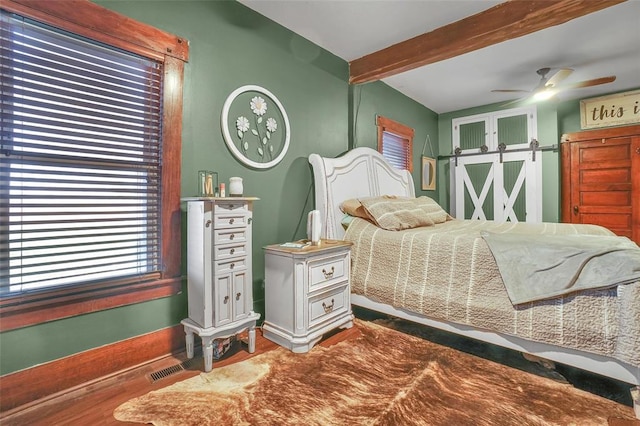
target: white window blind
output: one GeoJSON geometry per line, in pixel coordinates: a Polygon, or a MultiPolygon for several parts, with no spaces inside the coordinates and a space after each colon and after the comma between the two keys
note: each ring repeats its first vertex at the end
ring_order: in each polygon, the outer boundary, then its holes
{"type": "Polygon", "coordinates": [[[382,155],[395,167],[402,170],[408,170],[409,168],[408,164],[411,160],[411,154],[409,150],[409,139],[401,137],[387,131],[384,131],[382,141],[382,155]]]}
{"type": "Polygon", "coordinates": [[[161,132],[162,64],[44,26],[1,10],[2,25],[0,29],[1,79],[0,226],[0,296],[108,280],[141,277],[158,273],[161,268],[161,132]]]}

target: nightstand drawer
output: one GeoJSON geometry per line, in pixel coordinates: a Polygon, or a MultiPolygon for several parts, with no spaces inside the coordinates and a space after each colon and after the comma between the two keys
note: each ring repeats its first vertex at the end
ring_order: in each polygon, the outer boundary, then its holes
{"type": "Polygon", "coordinates": [[[216,229],[214,232],[214,244],[224,244],[243,243],[247,241],[247,228],[227,228],[225,229],[216,229]]]}
{"type": "Polygon", "coordinates": [[[222,260],[235,257],[243,257],[247,256],[248,251],[247,242],[238,242],[234,244],[215,245],[214,250],[214,258],[217,260],[222,260]]]}
{"type": "Polygon", "coordinates": [[[309,317],[309,328],[311,328],[318,324],[328,320],[345,312],[350,308],[349,297],[349,287],[348,282],[344,282],[341,286],[332,290],[313,297],[309,298],[309,307],[308,311],[309,317]]]}
{"type": "Polygon", "coordinates": [[[343,253],[337,255],[316,260],[309,262],[309,271],[310,275],[309,286],[309,291],[311,292],[326,283],[333,282],[345,279],[349,271],[348,258],[347,254],[343,253]]]}

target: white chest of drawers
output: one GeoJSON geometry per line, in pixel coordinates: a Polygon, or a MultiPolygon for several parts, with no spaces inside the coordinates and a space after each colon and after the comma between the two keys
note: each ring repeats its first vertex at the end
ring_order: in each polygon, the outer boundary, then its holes
{"type": "Polygon", "coordinates": [[[206,372],[212,369],[213,339],[228,337],[249,328],[249,351],[253,352],[255,348],[255,325],[260,316],[253,311],[252,280],[252,202],[258,198],[238,197],[236,198],[189,198],[182,200],[187,202],[187,240],[188,318],[182,321],[186,334],[187,354],[189,358],[193,357],[194,334],[198,334],[202,340],[206,372]]]}
{"type": "Polygon", "coordinates": [[[297,353],[308,352],[327,332],[336,328],[349,328],[354,324],[350,301],[350,253],[351,243],[337,240],[322,240],[319,246],[308,246],[302,249],[291,248],[275,245],[265,247],[265,321],[263,325],[263,336],[297,353]]]}

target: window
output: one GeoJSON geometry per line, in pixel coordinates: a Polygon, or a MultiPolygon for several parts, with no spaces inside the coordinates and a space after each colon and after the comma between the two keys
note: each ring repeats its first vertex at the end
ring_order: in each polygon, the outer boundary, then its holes
{"type": "Polygon", "coordinates": [[[486,113],[452,119],[452,151],[455,152],[456,148],[460,148],[464,154],[479,153],[486,151],[498,151],[500,144],[504,144],[507,149],[529,148],[530,140],[535,139],[537,131],[537,113],[535,107],[525,107],[502,110],[498,112],[486,113]]]}
{"type": "MultiPolygon", "coordinates": [[[[0,49],[2,56],[2,136],[0,174],[0,312],[3,330],[178,293],[181,287],[179,249],[168,244],[179,235],[179,226],[173,218],[179,210],[179,190],[170,180],[180,174],[180,137],[167,124],[181,126],[181,107],[175,100],[182,88],[171,77],[182,79],[182,61],[163,55],[117,40],[107,44],[99,30],[79,28],[82,35],[57,26],[55,3],[66,16],[65,1],[49,3],[46,15],[12,2],[1,12],[0,49]]],[[[86,1],[80,4],[74,17],[83,22],[87,12],[105,19],[118,19],[116,14],[86,1]]],[[[128,29],[122,36],[135,39],[128,29]]],[[[111,30],[109,40],[120,35],[111,30]]]]}
{"type": "Polygon", "coordinates": [[[0,168],[3,187],[2,203],[8,211],[7,241],[2,240],[3,251],[0,260],[5,267],[0,272],[0,293],[8,295],[74,284],[160,272],[160,203],[161,63],[100,45],[3,13],[3,19],[7,33],[3,92],[8,99],[3,104],[3,118],[6,124],[2,144],[3,164],[0,168]]]}
{"type": "Polygon", "coordinates": [[[412,153],[412,144],[414,133],[414,129],[390,119],[378,115],[376,122],[378,129],[378,150],[395,168],[407,170],[411,172],[413,168],[412,153]]]}

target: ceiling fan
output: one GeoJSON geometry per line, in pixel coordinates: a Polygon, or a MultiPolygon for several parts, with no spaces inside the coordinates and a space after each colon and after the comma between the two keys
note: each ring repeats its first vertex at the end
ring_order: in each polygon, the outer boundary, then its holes
{"type": "Polygon", "coordinates": [[[537,86],[532,90],[508,89],[500,89],[492,90],[492,92],[513,93],[530,93],[525,98],[531,98],[535,101],[539,101],[548,99],[552,97],[560,91],[588,87],[609,83],[616,80],[616,76],[609,76],[572,83],[560,84],[568,77],[572,74],[574,70],[569,68],[562,68],[557,71],[551,76],[547,78],[547,74],[551,71],[551,68],[545,67],[537,70],[536,73],[541,77],[537,86]]]}

